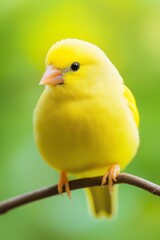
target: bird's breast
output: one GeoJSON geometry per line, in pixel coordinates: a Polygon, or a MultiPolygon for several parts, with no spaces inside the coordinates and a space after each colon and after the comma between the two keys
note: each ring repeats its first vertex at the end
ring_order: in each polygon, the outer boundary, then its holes
{"type": "Polygon", "coordinates": [[[57,169],[74,173],[88,170],[86,169],[102,168],[112,163],[120,161],[126,165],[127,161],[129,162],[135,153],[138,143],[138,134],[135,126],[129,115],[124,111],[123,107],[117,106],[113,103],[108,103],[103,99],[91,99],[75,101],[57,102],[50,96],[46,94],[43,94],[39,101],[35,110],[34,128],[36,142],[43,157],[50,165],[57,169]]]}

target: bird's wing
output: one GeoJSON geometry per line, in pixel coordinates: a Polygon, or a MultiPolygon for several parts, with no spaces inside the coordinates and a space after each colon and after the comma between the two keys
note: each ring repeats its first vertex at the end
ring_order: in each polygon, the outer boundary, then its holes
{"type": "Polygon", "coordinates": [[[129,107],[132,113],[134,119],[137,126],[138,128],[139,126],[139,113],[137,108],[135,99],[133,95],[129,89],[129,88],[124,85],[124,93],[123,93],[125,98],[127,101],[129,107]]]}

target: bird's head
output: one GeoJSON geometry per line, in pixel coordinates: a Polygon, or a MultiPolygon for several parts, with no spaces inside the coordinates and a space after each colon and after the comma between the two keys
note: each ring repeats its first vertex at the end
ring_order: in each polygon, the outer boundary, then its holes
{"type": "Polygon", "coordinates": [[[111,63],[104,53],[99,48],[92,44],[81,40],[73,39],[65,39],[67,40],[62,40],[53,45],[50,49],[47,55],[46,60],[46,70],[40,82],[41,85],[46,85],[53,89],[55,93],[56,91],[63,92],[69,92],[76,95],[86,95],[91,94],[96,91],[101,84],[107,79],[106,73],[109,74],[111,69],[113,68],[111,63]]]}

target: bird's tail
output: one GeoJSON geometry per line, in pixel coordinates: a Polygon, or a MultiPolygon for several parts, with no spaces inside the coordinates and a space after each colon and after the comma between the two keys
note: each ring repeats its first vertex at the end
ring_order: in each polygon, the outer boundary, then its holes
{"type": "Polygon", "coordinates": [[[113,192],[114,193],[110,194],[107,186],[102,187],[100,186],[96,187],[88,188],[86,190],[88,202],[88,206],[92,214],[97,217],[105,216],[110,218],[115,215],[117,208],[118,186],[114,186],[113,188],[113,192]]]}

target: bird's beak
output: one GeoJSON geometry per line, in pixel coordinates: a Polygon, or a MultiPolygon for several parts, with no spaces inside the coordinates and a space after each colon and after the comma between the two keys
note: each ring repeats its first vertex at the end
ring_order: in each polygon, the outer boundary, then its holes
{"type": "Polygon", "coordinates": [[[46,70],[42,77],[42,78],[39,84],[42,85],[52,85],[63,84],[64,82],[62,75],[62,71],[59,69],[55,68],[51,65],[49,65],[46,70]]]}

